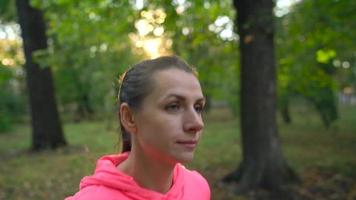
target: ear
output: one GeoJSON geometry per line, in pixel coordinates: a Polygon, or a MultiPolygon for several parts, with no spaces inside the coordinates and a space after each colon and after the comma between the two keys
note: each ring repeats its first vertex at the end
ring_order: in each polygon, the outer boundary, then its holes
{"type": "Polygon", "coordinates": [[[136,130],[136,125],[134,119],[133,111],[132,110],[127,103],[123,103],[120,105],[120,109],[119,112],[121,124],[122,124],[126,131],[132,134],[135,134],[137,129],[136,130]]]}

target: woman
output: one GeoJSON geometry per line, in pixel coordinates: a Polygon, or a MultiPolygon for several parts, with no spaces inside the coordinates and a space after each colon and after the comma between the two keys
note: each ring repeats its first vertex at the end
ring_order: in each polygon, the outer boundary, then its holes
{"type": "Polygon", "coordinates": [[[83,178],[80,185],[80,191],[72,197],[67,198],[67,200],[107,199],[114,200],[148,200],[152,199],[179,200],[210,200],[210,191],[207,181],[197,172],[186,169],[181,163],[186,163],[192,161],[195,149],[201,136],[204,125],[202,119],[202,113],[205,102],[200,85],[195,72],[190,66],[176,56],[167,56],[144,61],[132,67],[121,78],[121,87],[119,93],[119,116],[123,142],[122,154],[105,156],[98,160],[97,166],[94,175],[83,178]]]}

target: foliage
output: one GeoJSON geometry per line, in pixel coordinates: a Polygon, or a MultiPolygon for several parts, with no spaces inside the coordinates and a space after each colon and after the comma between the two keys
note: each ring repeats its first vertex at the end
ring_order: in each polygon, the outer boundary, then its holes
{"type": "Polygon", "coordinates": [[[13,121],[17,119],[25,110],[24,101],[25,97],[23,93],[24,89],[23,82],[23,72],[20,66],[23,62],[23,57],[22,53],[19,49],[21,44],[17,41],[13,40],[0,40],[0,132],[3,132],[11,128],[13,121]]]}
{"type": "Polygon", "coordinates": [[[37,59],[44,66],[52,66],[55,72],[55,77],[59,100],[63,108],[76,113],[79,118],[87,117],[97,111],[112,111],[115,104],[115,95],[117,87],[116,81],[118,74],[122,72],[132,63],[135,58],[132,53],[128,35],[133,29],[134,11],[131,4],[127,1],[116,2],[106,1],[64,1],[58,0],[46,1],[37,0],[32,1],[35,6],[45,10],[47,20],[49,25],[48,30],[48,36],[50,39],[49,48],[45,51],[37,52],[37,59]]]}
{"type": "Polygon", "coordinates": [[[0,133],[7,131],[10,129],[13,122],[15,120],[23,113],[25,109],[24,104],[24,96],[19,93],[21,90],[18,80],[17,82],[13,80],[14,74],[16,72],[14,69],[3,66],[0,63],[0,133]]]}
{"type": "Polygon", "coordinates": [[[7,22],[9,21],[13,21],[15,18],[16,13],[15,8],[15,0],[0,0],[0,22],[3,21],[7,22]]]}
{"type": "MultiPolygon", "coordinates": [[[[138,35],[137,22],[143,18],[145,12],[161,10],[165,16],[163,22],[149,22],[155,27],[145,35],[146,39],[157,39],[154,29],[158,27],[163,28],[162,36],[170,49],[167,53],[174,53],[180,55],[197,68],[207,99],[213,102],[220,101],[227,102],[236,115],[238,115],[239,97],[238,35],[233,32],[234,11],[231,0],[214,1],[210,0],[184,1],[167,0],[145,1],[142,8],[138,8],[132,0],[116,1],[106,1],[32,0],[33,5],[44,10],[48,26],[49,49],[36,52],[36,59],[44,66],[49,66],[53,68],[60,107],[63,112],[75,114],[78,119],[113,111],[117,89],[117,76],[130,65],[147,56],[138,48],[133,36],[138,35]]],[[[356,59],[353,50],[355,43],[354,37],[356,29],[354,19],[355,3],[351,0],[336,1],[304,0],[292,7],[291,12],[277,19],[277,45],[279,65],[279,101],[280,107],[288,106],[288,102],[297,95],[303,96],[308,99],[320,113],[327,126],[337,117],[335,92],[346,86],[356,85],[356,68],[354,64],[356,59]],[[351,67],[343,69],[343,65],[351,67]]],[[[14,0],[0,0],[7,13],[14,13],[14,0]]],[[[1,13],[2,19],[15,19],[5,15],[1,13]]]]}
{"type": "Polygon", "coordinates": [[[288,98],[292,98],[295,95],[302,95],[313,104],[320,114],[325,126],[329,126],[333,121],[337,119],[337,105],[335,92],[338,86],[335,78],[340,72],[346,70],[341,68],[337,69],[334,63],[343,60],[349,62],[355,59],[354,51],[355,41],[354,37],[355,33],[355,23],[352,16],[355,16],[355,2],[351,0],[339,1],[328,1],[316,0],[318,1],[305,0],[294,6],[291,13],[279,19],[278,24],[278,34],[277,39],[279,62],[279,87],[280,105],[283,107],[288,105],[288,98]]]}
{"type": "MultiPolygon", "coordinates": [[[[37,53],[37,59],[45,65],[54,67],[59,99],[64,109],[73,109],[81,117],[96,111],[107,110],[111,112],[113,103],[114,92],[113,88],[115,77],[136,60],[144,55],[138,51],[132,43],[128,42],[137,31],[134,27],[144,14],[159,9],[163,9],[167,16],[163,24],[165,38],[173,42],[173,52],[183,57],[190,63],[197,67],[207,98],[221,100],[228,99],[235,108],[237,107],[237,81],[235,81],[237,75],[236,41],[230,38],[224,39],[219,36],[220,32],[224,30],[224,26],[232,26],[233,14],[230,1],[217,2],[213,1],[188,1],[183,5],[167,1],[153,2],[148,4],[140,10],[135,7],[131,1],[112,2],[104,1],[63,1],[55,0],[49,1],[33,0],[33,5],[46,11],[46,15],[49,25],[50,48],[46,51],[37,53]],[[214,30],[210,30],[216,20],[224,16],[226,21],[214,30]],[[184,6],[184,12],[177,11],[178,6],[184,6]],[[119,8],[123,12],[116,12],[119,8]]],[[[153,30],[144,37],[154,38],[153,30]]],[[[160,26],[159,22],[153,26],[160,26]]]]}

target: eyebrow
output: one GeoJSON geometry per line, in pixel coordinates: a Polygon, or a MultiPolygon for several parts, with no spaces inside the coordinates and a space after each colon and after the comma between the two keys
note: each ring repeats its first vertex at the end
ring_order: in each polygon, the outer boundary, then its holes
{"type": "MultiPolygon", "coordinates": [[[[163,98],[166,99],[172,97],[174,97],[180,100],[186,101],[185,100],[186,98],[184,96],[176,94],[170,94],[165,97],[163,98]]],[[[205,103],[206,99],[204,96],[200,98],[195,101],[204,101],[205,103]]]]}

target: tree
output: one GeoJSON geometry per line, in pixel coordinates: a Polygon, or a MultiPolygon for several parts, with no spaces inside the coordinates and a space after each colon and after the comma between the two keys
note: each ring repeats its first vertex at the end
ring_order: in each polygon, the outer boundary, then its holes
{"type": "Polygon", "coordinates": [[[355,40],[355,2],[351,0],[335,1],[314,0],[314,1],[305,0],[298,3],[293,6],[290,13],[279,18],[277,25],[277,40],[279,63],[279,85],[280,105],[283,109],[288,107],[288,99],[296,95],[301,96],[313,105],[320,115],[325,127],[329,127],[338,117],[336,94],[337,90],[341,90],[346,86],[352,86],[352,77],[355,77],[353,70],[355,58],[354,52],[355,40]]]}
{"type": "Polygon", "coordinates": [[[117,108],[115,97],[118,89],[118,76],[133,63],[140,59],[133,51],[133,42],[130,38],[130,33],[135,31],[134,23],[138,12],[134,8],[131,1],[73,1],[51,0],[32,0],[31,2],[34,7],[43,11],[45,20],[49,24],[47,33],[49,49],[36,53],[39,62],[45,66],[51,66],[57,88],[56,92],[58,99],[58,103],[64,112],[68,112],[73,116],[75,121],[97,117],[115,117],[114,113],[117,108]]]}
{"type": "Polygon", "coordinates": [[[47,45],[46,28],[41,11],[31,7],[29,0],[17,0],[16,5],[19,23],[22,31],[22,36],[24,45],[25,63],[28,90],[31,113],[32,135],[32,150],[37,151],[50,148],[52,149],[66,145],[66,141],[62,129],[56,104],[51,69],[48,67],[42,67],[33,60],[33,55],[36,50],[46,49],[47,45]]]}
{"type": "Polygon", "coordinates": [[[290,181],[296,178],[294,174],[287,164],[285,158],[283,157],[276,123],[276,69],[274,47],[273,0],[260,0],[256,1],[242,0],[234,0],[234,5],[237,11],[237,18],[235,22],[237,26],[240,39],[241,90],[241,121],[242,143],[242,161],[237,169],[223,179],[227,182],[236,181],[240,184],[236,192],[243,192],[257,188],[264,188],[273,190],[277,190],[290,181]]]}

